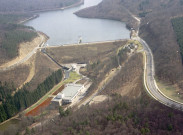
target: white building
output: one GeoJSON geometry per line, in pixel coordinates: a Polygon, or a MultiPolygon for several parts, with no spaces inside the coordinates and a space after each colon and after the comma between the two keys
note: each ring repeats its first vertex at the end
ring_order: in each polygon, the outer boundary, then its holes
{"type": "Polygon", "coordinates": [[[52,104],[56,105],[57,107],[58,105],[61,106],[63,104],[72,103],[73,100],[84,87],[84,85],[78,84],[67,84],[65,88],[64,88],[62,92],[58,93],[52,100],[52,104]]]}

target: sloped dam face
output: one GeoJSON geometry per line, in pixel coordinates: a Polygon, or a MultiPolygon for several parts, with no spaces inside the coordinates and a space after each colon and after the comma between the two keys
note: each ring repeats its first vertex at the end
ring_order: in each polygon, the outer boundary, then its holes
{"type": "Polygon", "coordinates": [[[76,7],[71,8],[57,11],[42,12],[38,18],[31,20],[25,23],[25,25],[34,27],[36,30],[41,31],[48,35],[51,38],[47,41],[48,45],[60,45],[78,43],[79,40],[82,39],[82,42],[87,42],[106,41],[111,40],[124,39],[129,38],[129,33],[131,32],[127,29],[125,24],[117,21],[112,20],[98,19],[92,19],[82,18],[78,17],[74,14],[73,13],[81,9],[91,6],[96,5],[102,1],[103,0],[85,0],[83,5],[76,7]]]}

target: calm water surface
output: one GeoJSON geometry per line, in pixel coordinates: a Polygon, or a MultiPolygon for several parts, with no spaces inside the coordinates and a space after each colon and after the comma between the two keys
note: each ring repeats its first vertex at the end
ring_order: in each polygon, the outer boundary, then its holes
{"type": "Polygon", "coordinates": [[[80,6],[60,11],[55,11],[40,13],[40,17],[37,18],[33,20],[27,22],[25,25],[34,27],[36,30],[41,31],[48,35],[50,38],[47,43],[50,45],[58,45],[67,44],[78,43],[79,38],[82,37],[82,42],[87,42],[102,41],[113,40],[129,38],[129,30],[126,29],[125,24],[117,21],[101,19],[96,19],[80,18],[73,14],[75,12],[86,7],[96,5],[102,1],[103,0],[85,0],[85,4],[80,6]]]}

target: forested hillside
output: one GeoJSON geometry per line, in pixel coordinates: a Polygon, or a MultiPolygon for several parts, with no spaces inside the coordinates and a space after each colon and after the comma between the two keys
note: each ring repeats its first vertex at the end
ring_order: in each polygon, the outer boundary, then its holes
{"type": "Polygon", "coordinates": [[[31,14],[19,14],[21,15],[13,14],[0,14],[0,65],[17,56],[18,56],[18,51],[20,43],[25,42],[31,41],[33,39],[37,36],[37,34],[34,30],[33,28],[29,27],[19,24],[17,24],[19,21],[31,16],[31,14]]]}
{"type": "Polygon", "coordinates": [[[180,47],[180,51],[182,58],[182,64],[183,62],[183,17],[179,18],[176,18],[172,19],[172,23],[175,33],[176,33],[177,41],[180,47]]]}
{"type": "Polygon", "coordinates": [[[121,21],[126,23],[128,28],[130,29],[132,27],[137,28],[137,24],[135,23],[135,19],[133,19],[128,12],[127,12],[125,7],[123,6],[122,1],[118,0],[105,0],[102,2],[97,6],[95,6],[80,10],[75,13],[77,16],[91,18],[98,18],[111,19],[121,21]]]}
{"type": "Polygon", "coordinates": [[[0,14],[0,24],[13,23],[19,23],[20,20],[25,20],[23,19],[28,18],[32,16],[32,14],[25,14],[22,13],[18,14],[0,14]]]}
{"type": "Polygon", "coordinates": [[[2,41],[0,43],[0,49],[1,47],[2,51],[5,51],[6,56],[10,58],[12,58],[18,55],[18,52],[19,44],[23,42],[28,42],[30,41],[37,36],[37,33],[35,31],[31,31],[34,29],[32,28],[21,25],[13,24],[3,24],[3,26],[1,28],[3,29],[2,36],[2,41]]]}
{"type": "Polygon", "coordinates": [[[80,1],[81,0],[30,0],[32,1],[24,0],[0,0],[0,13],[7,13],[24,12],[36,11],[43,10],[48,10],[58,8],[62,8],[62,7],[71,5],[80,1]]]}
{"type": "Polygon", "coordinates": [[[38,85],[38,86],[33,92],[29,92],[28,90],[30,86],[29,87],[29,83],[28,83],[21,89],[13,95],[12,96],[12,92],[16,90],[13,85],[14,84],[1,83],[0,81],[0,100],[2,104],[0,106],[0,122],[2,122],[10,118],[15,115],[19,112],[35,103],[37,101],[50,90],[52,89],[55,84],[59,83],[62,79],[62,72],[63,71],[59,70],[55,72],[54,72],[48,77],[47,77],[45,81],[38,85]]]}
{"type": "Polygon", "coordinates": [[[68,116],[61,116],[61,118],[58,117],[54,119],[54,124],[50,122],[44,126],[43,131],[39,129],[35,134],[37,135],[41,134],[48,135],[58,134],[69,135],[79,135],[77,134],[84,135],[124,135],[126,134],[131,135],[151,135],[149,134],[158,135],[163,135],[167,134],[172,135],[180,135],[183,131],[182,124],[183,116],[182,112],[174,110],[163,105],[147,97],[145,92],[141,97],[137,99],[133,99],[129,100],[128,98],[122,97],[120,95],[116,95],[112,96],[111,100],[105,102],[101,104],[94,105],[89,107],[84,107],[79,110],[72,113],[68,116]]]}
{"type": "MultiPolygon", "coordinates": [[[[102,92],[102,94],[105,94],[110,97],[104,102],[97,104],[83,106],[83,107],[75,111],[70,110],[69,115],[65,115],[66,113],[61,112],[60,116],[56,117],[41,127],[33,128],[36,135],[42,134],[47,135],[59,134],[66,135],[124,135],[126,134],[131,135],[147,135],[151,134],[156,135],[165,135],[163,134],[178,135],[183,132],[183,126],[182,122],[183,118],[183,113],[165,106],[151,98],[144,90],[142,81],[143,65],[143,58],[141,54],[134,54],[122,68],[120,73],[110,82],[102,92]]],[[[98,67],[100,64],[95,66],[98,67]]]]}

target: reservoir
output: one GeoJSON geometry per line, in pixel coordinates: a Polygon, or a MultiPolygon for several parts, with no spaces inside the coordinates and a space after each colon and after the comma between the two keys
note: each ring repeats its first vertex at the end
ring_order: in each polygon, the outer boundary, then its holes
{"type": "Polygon", "coordinates": [[[82,38],[82,42],[89,42],[106,41],[111,40],[124,39],[129,38],[130,32],[126,27],[125,23],[120,22],[118,21],[102,19],[94,19],[82,18],[78,17],[74,14],[73,13],[81,9],[99,4],[102,0],[85,0],[83,5],[76,7],[71,8],[62,10],[45,12],[40,13],[38,18],[29,21],[25,23],[25,25],[34,27],[37,31],[39,31],[43,32],[49,36],[50,37],[48,41],[47,42],[48,45],[61,45],[78,43],[79,39],[82,38]]]}

